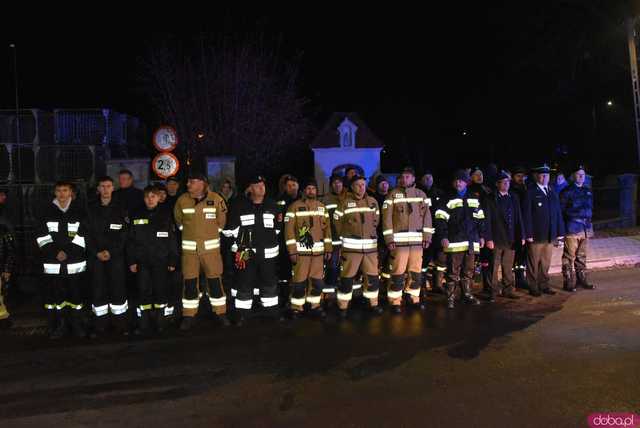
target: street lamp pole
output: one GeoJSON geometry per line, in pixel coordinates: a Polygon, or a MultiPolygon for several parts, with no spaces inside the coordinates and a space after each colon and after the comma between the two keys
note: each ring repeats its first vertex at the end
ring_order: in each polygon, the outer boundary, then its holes
{"type": "Polygon", "coordinates": [[[628,17],[625,23],[627,32],[628,46],[630,65],[630,71],[632,83],[634,106],[634,121],[638,161],[640,166],[640,85],[638,75],[638,64],[635,37],[635,27],[636,17],[628,17]]]}

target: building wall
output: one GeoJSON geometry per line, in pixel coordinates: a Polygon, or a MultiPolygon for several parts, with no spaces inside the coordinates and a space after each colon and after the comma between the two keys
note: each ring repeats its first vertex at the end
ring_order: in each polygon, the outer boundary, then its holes
{"type": "Polygon", "coordinates": [[[114,179],[116,188],[118,185],[118,174],[121,169],[129,169],[134,175],[134,186],[141,189],[148,185],[150,176],[150,167],[151,159],[147,158],[138,158],[136,159],[113,159],[106,162],[107,175],[114,179]]]}
{"type": "Polygon", "coordinates": [[[319,189],[319,193],[322,194],[329,192],[329,179],[334,168],[346,164],[354,164],[360,166],[363,170],[366,177],[369,178],[380,172],[380,156],[381,148],[350,148],[331,148],[329,149],[313,149],[314,153],[315,178],[318,182],[319,189]]]}

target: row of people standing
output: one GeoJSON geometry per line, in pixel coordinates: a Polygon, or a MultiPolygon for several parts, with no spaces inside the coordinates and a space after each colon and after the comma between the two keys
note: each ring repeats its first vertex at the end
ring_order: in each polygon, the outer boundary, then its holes
{"type": "MultiPolygon", "coordinates": [[[[266,180],[258,175],[249,184],[247,196],[236,197],[230,208],[220,194],[210,191],[206,175],[190,176],[187,194],[169,194],[176,202],[172,210],[159,206],[164,190],[149,186],[142,195],[121,181],[120,197],[112,198],[113,182],[106,176],[98,185],[100,197],[86,216],[72,200],[73,190],[69,182],[56,185],[56,197],[44,213],[37,240],[42,251],[44,274],[48,276],[46,306],[53,336],[60,336],[69,324],[74,332],[81,336],[79,275],[89,269],[92,273],[92,306],[99,332],[103,326],[101,318],[110,313],[116,326],[128,307],[125,272],[119,267],[126,263],[128,272],[136,274],[138,295],[136,311],[140,330],[147,330],[153,317],[160,330],[173,312],[170,275],[181,269],[182,330],[190,329],[202,296],[206,296],[217,318],[227,326],[230,322],[226,316],[228,300],[222,280],[224,269],[233,271],[232,295],[239,325],[247,318],[256,293],[265,312],[279,317],[279,283],[290,282],[288,297],[292,316],[297,317],[308,303],[311,311],[323,317],[322,296],[336,294],[341,317],[346,316],[359,276],[363,276],[363,293],[373,313],[380,313],[379,294],[384,287],[393,312],[401,312],[403,296],[408,304],[423,308],[423,262],[435,258],[432,286],[439,287],[438,279],[445,275],[449,306],[455,305],[455,289],[460,288],[462,299],[477,305],[471,289],[475,259],[481,248],[489,250],[488,264],[491,301],[499,294],[513,298],[510,261],[519,246],[528,248],[528,276],[532,294],[553,293],[548,286],[549,245],[564,235],[564,224],[557,195],[545,188],[549,170],[546,166],[535,171],[539,186],[530,188],[521,202],[509,188],[511,177],[506,173],[497,177],[497,192],[479,193],[465,170],[456,172],[449,195],[428,188],[426,193],[415,187],[415,172],[409,167],[403,171],[399,185],[378,201],[366,193],[366,179],[352,173],[346,184],[336,177],[331,177],[332,192],[318,202],[316,182],[304,182],[303,198],[297,199],[297,181],[292,176],[284,181],[287,197],[274,201],[266,197],[266,180]],[[225,239],[229,245],[230,260],[223,260],[225,239]],[[502,281],[499,287],[497,272],[502,269],[502,281]]],[[[566,258],[583,253],[587,241],[576,238],[575,245],[565,244],[566,258]]],[[[572,224],[589,225],[590,215],[583,206],[572,218],[572,224]]],[[[563,203],[567,214],[579,204],[567,193],[563,203]]],[[[586,287],[585,266],[576,275],[586,287]]]]}

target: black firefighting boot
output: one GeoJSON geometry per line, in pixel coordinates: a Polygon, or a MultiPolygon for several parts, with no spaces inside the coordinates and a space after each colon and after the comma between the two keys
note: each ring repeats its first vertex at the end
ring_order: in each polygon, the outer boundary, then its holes
{"type": "Polygon", "coordinates": [[[576,271],[577,283],[577,285],[585,289],[587,289],[592,290],[596,288],[596,286],[588,282],[587,278],[586,271],[582,270],[583,271],[576,271]]]}
{"type": "MultiPolygon", "coordinates": [[[[423,311],[427,309],[427,305],[422,295],[422,290],[425,288],[421,286],[417,288],[418,292],[418,298],[417,302],[412,298],[412,306],[416,309],[423,311]]],[[[423,278],[427,275],[425,275],[420,272],[410,272],[412,282],[411,287],[415,284],[423,284],[423,278]]]]}
{"type": "Polygon", "coordinates": [[[113,329],[116,334],[121,335],[128,335],[129,332],[127,322],[127,314],[120,314],[118,315],[112,315],[111,320],[111,324],[113,329]]]}
{"type": "Polygon", "coordinates": [[[521,268],[516,268],[515,270],[514,268],[515,280],[516,288],[521,289],[527,290],[530,288],[527,281],[526,282],[525,274],[525,270],[521,268]]]}
{"type": "Polygon", "coordinates": [[[151,329],[150,314],[150,310],[143,310],[139,312],[138,320],[138,324],[134,334],[139,335],[145,335],[145,336],[149,334],[151,329]]]}
{"type": "Polygon", "coordinates": [[[86,330],[84,325],[84,321],[82,318],[82,312],[78,310],[73,310],[70,315],[70,322],[72,334],[77,338],[83,338],[87,336],[86,330]]]}
{"type": "Polygon", "coordinates": [[[445,285],[445,290],[447,297],[447,305],[449,309],[454,309],[455,307],[455,297],[456,285],[458,285],[454,282],[450,282],[445,285]]]}
{"type": "Polygon", "coordinates": [[[575,273],[570,269],[563,268],[562,275],[563,273],[563,289],[566,291],[571,292],[575,292],[576,290],[576,283],[575,273]]]}
{"type": "Polygon", "coordinates": [[[194,317],[190,316],[183,316],[180,326],[180,330],[183,331],[189,331],[193,325],[194,323],[194,317]]]}
{"type": "Polygon", "coordinates": [[[94,322],[94,326],[92,334],[92,337],[100,336],[105,334],[108,328],[109,323],[108,314],[107,315],[97,316],[95,317],[94,322]]]}
{"type": "Polygon", "coordinates": [[[48,335],[50,339],[58,339],[63,337],[66,333],[66,323],[64,319],[58,311],[54,310],[48,310],[47,313],[48,331],[48,335]]]}
{"type": "Polygon", "coordinates": [[[164,315],[165,310],[164,308],[160,308],[154,310],[156,329],[158,333],[162,333],[167,329],[168,323],[169,322],[168,317],[164,315]]]}
{"type": "Polygon", "coordinates": [[[461,299],[466,303],[474,305],[480,305],[480,301],[476,299],[473,295],[471,291],[471,281],[468,279],[464,279],[460,281],[461,291],[461,299]]]}
{"type": "Polygon", "coordinates": [[[432,278],[431,291],[435,293],[442,294],[446,294],[445,290],[444,290],[442,285],[444,281],[444,277],[445,271],[438,269],[438,266],[434,266],[432,272],[432,278]]]}

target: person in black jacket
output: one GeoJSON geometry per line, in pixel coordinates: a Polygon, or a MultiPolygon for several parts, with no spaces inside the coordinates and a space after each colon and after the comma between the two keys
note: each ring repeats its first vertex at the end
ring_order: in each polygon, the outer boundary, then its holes
{"type": "Polygon", "coordinates": [[[150,313],[154,309],[157,331],[162,332],[166,326],[166,317],[171,315],[171,309],[168,305],[168,272],[174,272],[178,259],[177,243],[174,224],[170,213],[158,206],[159,198],[159,190],[153,186],[149,186],[144,189],[144,209],[133,214],[127,245],[127,263],[131,272],[137,273],[137,282],[139,297],[137,312],[139,323],[135,334],[148,334],[150,330],[150,313]]]}
{"type": "MultiPolygon", "coordinates": [[[[446,273],[447,259],[446,255],[442,250],[439,240],[434,240],[429,247],[423,251],[423,262],[422,266],[423,280],[426,289],[438,293],[445,293],[442,287],[446,273]]],[[[433,174],[431,170],[426,170],[417,186],[426,193],[430,206],[431,206],[432,224],[435,224],[435,213],[442,203],[446,196],[444,191],[435,186],[433,174]]]]}
{"type": "Polygon", "coordinates": [[[448,308],[453,309],[455,305],[455,288],[460,286],[463,301],[476,305],[481,304],[472,294],[471,289],[475,264],[475,257],[483,246],[486,238],[490,239],[490,229],[485,227],[485,214],[478,198],[466,189],[470,178],[465,170],[459,170],[454,174],[453,190],[436,212],[435,219],[436,239],[440,240],[443,250],[447,255],[448,266],[446,291],[448,299],[448,308]]]}
{"type": "Polygon", "coordinates": [[[7,219],[0,214],[0,328],[8,328],[11,326],[10,315],[7,309],[6,301],[8,286],[13,273],[15,261],[15,239],[12,225],[7,219]]]}
{"type": "Polygon", "coordinates": [[[519,197],[514,193],[509,191],[511,177],[506,172],[501,171],[496,178],[496,191],[494,195],[486,199],[486,204],[491,232],[491,240],[487,241],[486,246],[491,252],[490,265],[491,279],[491,293],[488,301],[493,302],[498,295],[515,300],[519,297],[514,293],[515,279],[512,269],[514,261],[516,244],[524,245],[525,230],[522,218],[519,197]],[[501,270],[502,282],[498,275],[501,270]]]}
{"type": "Polygon", "coordinates": [[[546,164],[535,169],[535,182],[527,191],[524,203],[523,214],[527,239],[527,280],[532,296],[538,297],[543,293],[551,295],[556,293],[549,287],[549,270],[551,262],[553,244],[559,246],[565,234],[565,230],[558,196],[549,186],[549,177],[550,169],[546,164]]]}
{"type": "MultiPolygon", "coordinates": [[[[527,258],[526,251],[526,240],[524,245],[516,242],[514,269],[515,282],[516,288],[525,289],[529,288],[525,277],[526,275],[526,262],[527,258]]],[[[524,207],[523,205],[526,198],[527,186],[526,181],[527,169],[522,166],[515,166],[511,172],[512,178],[510,187],[510,191],[518,196],[520,203],[521,213],[524,207]]]]}
{"type": "Polygon", "coordinates": [[[256,176],[250,180],[250,193],[249,198],[238,198],[234,204],[224,230],[224,235],[234,239],[232,247],[235,263],[235,278],[234,285],[238,288],[232,291],[232,296],[235,297],[236,325],[242,325],[250,313],[253,301],[254,287],[259,289],[260,301],[267,316],[275,318],[279,316],[278,301],[278,287],[277,276],[279,249],[279,240],[277,236],[281,234],[283,216],[279,206],[272,200],[266,197],[265,179],[261,176],[256,176]]]}
{"type": "Polygon", "coordinates": [[[128,217],[133,213],[140,211],[144,209],[143,195],[143,191],[135,187],[133,183],[134,179],[132,172],[126,169],[124,169],[119,172],[118,179],[120,188],[113,193],[113,197],[125,211],[128,217]]]}
{"type": "Polygon", "coordinates": [[[83,307],[81,288],[83,275],[87,268],[86,257],[86,243],[85,239],[86,229],[86,213],[73,198],[74,187],[72,183],[61,181],[55,184],[55,199],[43,208],[42,215],[37,224],[36,239],[41,253],[45,278],[44,284],[45,292],[45,308],[47,312],[50,338],[56,339],[65,335],[69,324],[74,335],[78,337],[85,337],[85,332],[81,315],[83,307]]]}
{"type": "Polygon", "coordinates": [[[113,325],[118,332],[126,333],[126,316],[128,305],[125,278],[124,252],[128,227],[125,218],[125,211],[112,197],[114,189],[113,181],[109,176],[99,178],[97,188],[100,198],[89,206],[87,222],[87,247],[89,267],[91,273],[92,295],[92,309],[95,316],[95,327],[92,336],[104,333],[108,325],[108,313],[111,312],[113,325]]]}

